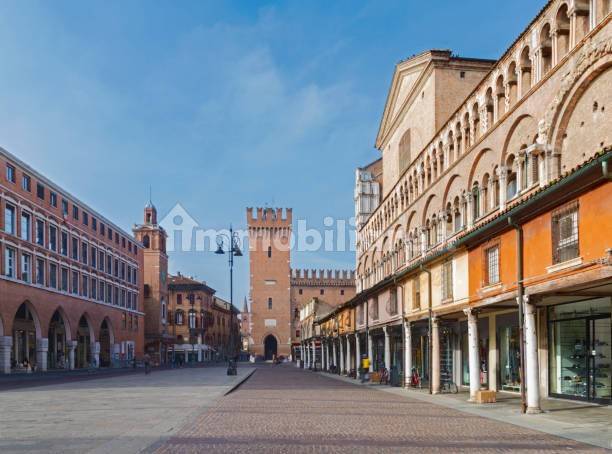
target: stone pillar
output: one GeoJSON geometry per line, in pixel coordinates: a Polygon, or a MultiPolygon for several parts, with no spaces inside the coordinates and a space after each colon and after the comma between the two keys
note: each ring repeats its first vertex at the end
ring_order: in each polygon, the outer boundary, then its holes
{"type": "Polygon", "coordinates": [[[467,209],[466,207],[467,213],[467,218],[466,220],[467,228],[471,228],[473,225],[474,212],[473,211],[473,197],[471,192],[467,192],[465,196],[466,197],[467,209]]]}
{"type": "Polygon", "coordinates": [[[358,333],[355,333],[355,351],[356,349],[355,358],[355,369],[357,373],[359,372],[361,361],[361,352],[360,341],[360,337],[358,333]]]}
{"type": "Polygon", "coordinates": [[[309,368],[311,367],[311,351],[309,347],[308,342],[306,342],[304,346],[305,346],[306,354],[306,367],[309,368]]]}
{"type": "Polygon", "coordinates": [[[507,198],[507,170],[505,166],[500,166],[497,170],[498,177],[499,181],[499,206],[500,210],[504,210],[506,206],[507,198]]]}
{"type": "Polygon", "coordinates": [[[525,153],[523,152],[519,152],[517,158],[517,170],[516,174],[518,176],[516,177],[517,183],[517,195],[524,191],[523,180],[524,177],[523,172],[523,165],[525,161],[525,153]]]}
{"type": "Polygon", "coordinates": [[[10,336],[0,336],[0,373],[5,374],[11,374],[11,350],[13,343],[13,338],[10,336]]]}
{"type": "Polygon", "coordinates": [[[346,352],[347,350],[346,357],[346,365],[345,367],[347,375],[349,375],[351,371],[352,367],[351,366],[353,363],[351,356],[351,352],[350,337],[348,334],[346,337],[346,343],[347,347],[346,352]]]}
{"type": "Polygon", "coordinates": [[[337,348],[336,344],[335,339],[332,339],[332,351],[333,359],[332,363],[334,367],[337,367],[337,348]]]}
{"type": "Polygon", "coordinates": [[[46,371],[48,363],[47,359],[48,355],[48,338],[40,338],[36,340],[36,366],[38,371],[46,371]]]}
{"type": "Polygon", "coordinates": [[[383,326],[384,336],[384,364],[386,369],[390,372],[391,367],[391,363],[390,340],[390,334],[387,326],[383,326]]]}
{"type": "Polygon", "coordinates": [[[95,368],[98,368],[100,363],[99,359],[100,353],[100,344],[99,342],[95,342],[91,344],[91,353],[93,364],[95,368]]]}
{"type": "Polygon", "coordinates": [[[539,373],[537,335],[536,314],[536,306],[524,301],[525,345],[525,364],[527,399],[527,413],[530,414],[540,413],[539,373]]]}
{"type": "Polygon", "coordinates": [[[411,385],[412,365],[412,344],[411,327],[411,323],[407,321],[404,321],[404,383],[407,388],[411,385]]]}
{"type": "Polygon", "coordinates": [[[339,336],[338,340],[339,340],[340,359],[339,362],[339,374],[342,375],[345,371],[345,362],[343,340],[342,336],[339,336]]]}
{"type": "Polygon", "coordinates": [[[71,371],[75,369],[75,353],[77,345],[77,341],[69,340],[68,342],[67,340],[68,352],[68,367],[71,371]]]}
{"type": "Polygon", "coordinates": [[[425,227],[421,227],[420,230],[421,255],[425,255],[428,247],[427,240],[427,230],[425,227]]]}
{"type": "Polygon", "coordinates": [[[498,391],[497,382],[498,358],[496,328],[496,318],[494,314],[488,317],[489,335],[489,341],[488,364],[488,390],[498,391]]]}
{"type": "Polygon", "coordinates": [[[316,365],[317,364],[316,357],[316,340],[313,338],[311,343],[312,347],[312,364],[313,370],[317,370],[316,365]]]}
{"type": "Polygon", "coordinates": [[[330,355],[330,350],[329,346],[330,340],[329,337],[326,343],[326,370],[329,371],[330,369],[331,364],[330,355]]]}
{"type": "Polygon", "coordinates": [[[471,309],[464,309],[464,313],[467,315],[468,319],[467,323],[468,327],[468,350],[469,364],[470,396],[468,401],[472,402],[476,401],[477,394],[480,389],[480,362],[478,336],[478,320],[476,312],[471,309]]]}
{"type": "Polygon", "coordinates": [[[373,350],[372,341],[372,337],[368,332],[367,337],[368,357],[370,361],[369,372],[373,372],[373,350]]]}
{"type": "Polygon", "coordinates": [[[439,327],[439,322],[438,317],[434,316],[432,319],[432,352],[431,365],[432,375],[431,373],[432,393],[437,395],[440,391],[440,350],[439,327]]]}

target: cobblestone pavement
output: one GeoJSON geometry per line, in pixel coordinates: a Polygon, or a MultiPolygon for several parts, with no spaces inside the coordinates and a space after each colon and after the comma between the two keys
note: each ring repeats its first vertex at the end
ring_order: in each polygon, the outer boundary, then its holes
{"type": "Polygon", "coordinates": [[[487,419],[417,400],[354,385],[289,366],[261,366],[242,386],[183,427],[164,443],[149,449],[159,454],[174,453],[282,453],[429,452],[604,452],[598,448],[524,428],[487,419]]]}

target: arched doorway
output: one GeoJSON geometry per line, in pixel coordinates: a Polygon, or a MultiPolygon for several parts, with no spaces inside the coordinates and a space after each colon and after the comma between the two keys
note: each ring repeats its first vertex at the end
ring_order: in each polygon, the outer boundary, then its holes
{"type": "Polygon", "coordinates": [[[36,367],[36,342],[40,332],[38,319],[36,314],[28,303],[22,303],[15,314],[13,326],[13,348],[11,356],[11,368],[33,367],[36,367]]]}
{"type": "Polygon", "coordinates": [[[101,325],[99,337],[100,347],[100,367],[111,367],[111,353],[112,337],[112,333],[110,325],[106,318],[104,319],[101,325]]]}
{"type": "Polygon", "coordinates": [[[272,360],[277,354],[277,342],[276,337],[270,334],[265,338],[264,343],[264,352],[265,360],[272,360]]]}
{"type": "Polygon", "coordinates": [[[68,367],[68,354],[67,339],[70,339],[69,332],[62,316],[59,310],[56,310],[53,315],[50,322],[48,336],[49,347],[48,348],[48,369],[63,369],[68,367]]]}
{"type": "Polygon", "coordinates": [[[91,334],[90,326],[85,316],[80,317],[77,334],[77,347],[75,365],[76,368],[88,368],[92,361],[91,346],[93,340],[91,334]]]}

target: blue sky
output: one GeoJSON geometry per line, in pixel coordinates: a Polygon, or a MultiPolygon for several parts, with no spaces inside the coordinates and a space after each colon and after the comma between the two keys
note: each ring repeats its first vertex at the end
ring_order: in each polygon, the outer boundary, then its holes
{"type": "MultiPolygon", "coordinates": [[[[245,227],[245,206],[288,206],[311,227],[321,227],[325,216],[348,219],[353,213],[352,191],[355,168],[379,157],[373,145],[395,63],[429,48],[448,48],[465,57],[498,58],[544,5],[544,0],[486,1],[284,1],[182,1],[28,2],[0,1],[0,144],[125,229],[140,221],[150,185],[161,217],[179,201],[203,228],[245,227]]],[[[222,296],[228,296],[229,286],[226,260],[211,253],[175,253],[170,256],[170,272],[181,271],[207,281],[222,296]]],[[[294,253],[293,267],[346,268],[355,266],[351,252],[294,253]]],[[[237,259],[235,303],[248,294],[248,258],[237,259]]]]}

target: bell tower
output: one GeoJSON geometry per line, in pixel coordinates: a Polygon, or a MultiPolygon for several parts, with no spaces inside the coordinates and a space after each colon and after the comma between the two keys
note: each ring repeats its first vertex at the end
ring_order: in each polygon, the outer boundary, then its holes
{"type": "Polygon", "coordinates": [[[144,208],[143,224],[134,224],[133,231],[135,239],[141,243],[143,248],[143,272],[145,325],[145,352],[150,354],[154,361],[164,364],[167,359],[167,345],[173,342],[166,329],[167,320],[168,288],[167,284],[168,266],[168,257],[166,251],[166,243],[167,235],[163,227],[157,224],[157,211],[150,199],[144,208]]]}
{"type": "Polygon", "coordinates": [[[290,356],[292,342],[291,323],[290,274],[290,244],[292,229],[292,209],[256,208],[255,214],[252,208],[247,208],[247,223],[249,235],[249,255],[251,306],[250,311],[252,344],[250,348],[252,354],[270,360],[275,356],[290,356]]]}

